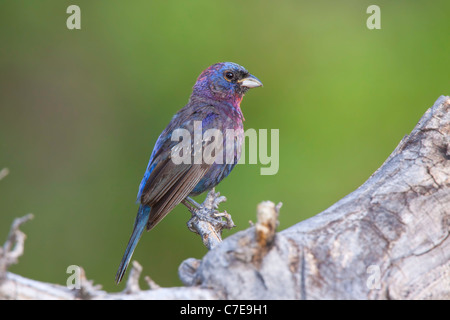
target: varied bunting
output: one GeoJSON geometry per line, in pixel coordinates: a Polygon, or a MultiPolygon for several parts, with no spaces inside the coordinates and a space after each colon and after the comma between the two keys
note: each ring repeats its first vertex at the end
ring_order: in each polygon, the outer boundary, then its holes
{"type": "MultiPolygon", "coordinates": [[[[116,275],[116,283],[120,282],[126,270],[136,246],[144,230],[150,230],[155,226],[177,205],[190,196],[198,195],[213,188],[228,175],[240,158],[242,142],[244,138],[243,123],[244,119],[240,106],[241,101],[245,93],[251,88],[262,86],[261,82],[240,65],[228,62],[214,64],[201,73],[196,82],[187,105],[177,112],[157,140],[152,153],[144,176],[140,184],[137,199],[140,204],[130,239],[116,275]],[[179,163],[173,160],[173,152],[179,143],[178,139],[173,139],[174,129],[185,129],[193,136],[196,124],[201,124],[202,134],[209,129],[216,129],[223,133],[223,148],[219,152],[225,153],[225,146],[233,146],[232,161],[218,161],[219,157],[215,158],[211,161],[190,161],[190,163],[179,163]],[[230,138],[225,132],[231,128],[235,134],[230,138]]],[[[194,137],[192,144],[192,160],[196,149],[194,137]]],[[[204,147],[205,141],[201,141],[204,147]]]]}

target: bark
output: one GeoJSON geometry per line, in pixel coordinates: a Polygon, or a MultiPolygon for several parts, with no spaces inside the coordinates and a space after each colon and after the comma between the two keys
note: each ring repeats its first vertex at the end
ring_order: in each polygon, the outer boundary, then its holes
{"type": "Polygon", "coordinates": [[[139,265],[135,263],[124,292],[111,294],[100,290],[82,275],[81,288],[71,290],[64,286],[49,284],[27,279],[6,271],[8,250],[0,251],[0,265],[6,266],[0,276],[0,298],[19,299],[43,298],[72,299],[301,299],[450,299],[450,97],[441,96],[423,116],[412,132],[404,138],[382,166],[359,188],[326,210],[281,232],[276,232],[277,221],[280,207],[270,202],[262,202],[257,208],[258,220],[256,224],[227,238],[212,249],[200,260],[188,259],[182,263],[179,269],[179,275],[186,287],[160,288],[147,278],[150,289],[141,291],[138,284],[140,272],[139,265]]]}

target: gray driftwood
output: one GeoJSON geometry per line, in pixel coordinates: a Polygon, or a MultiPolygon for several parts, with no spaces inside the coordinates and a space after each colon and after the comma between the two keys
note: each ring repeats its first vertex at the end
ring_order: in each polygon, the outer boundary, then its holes
{"type": "MultiPolygon", "coordinates": [[[[179,275],[186,287],[160,288],[150,279],[146,278],[150,290],[140,290],[138,281],[142,268],[134,262],[125,291],[118,293],[106,293],[82,276],[81,288],[70,290],[64,286],[44,283],[24,278],[0,269],[0,298],[19,299],[41,298],[70,299],[82,298],[99,299],[450,299],[450,98],[442,96],[424,115],[411,133],[405,137],[385,162],[361,187],[321,213],[280,232],[276,232],[280,207],[270,202],[262,202],[257,209],[258,220],[254,225],[227,238],[207,253],[202,260],[188,259],[179,267],[179,275]]],[[[0,266],[6,266],[9,245],[0,253],[0,259],[4,259],[0,266]]],[[[15,261],[20,250],[16,249],[9,260],[15,261]]]]}

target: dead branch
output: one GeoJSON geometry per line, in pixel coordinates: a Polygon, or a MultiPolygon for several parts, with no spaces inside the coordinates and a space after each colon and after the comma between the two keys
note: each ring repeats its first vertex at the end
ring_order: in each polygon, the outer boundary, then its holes
{"type": "Polygon", "coordinates": [[[24,250],[24,244],[26,236],[19,228],[22,224],[32,219],[33,215],[29,214],[23,217],[15,219],[11,227],[10,232],[4,245],[2,249],[0,246],[0,283],[4,277],[6,273],[7,268],[13,264],[18,263],[18,258],[23,254],[24,250]]]}
{"type": "MultiPolygon", "coordinates": [[[[280,207],[266,201],[258,206],[256,224],[225,239],[208,252],[201,260],[187,259],[179,267],[179,275],[186,287],[160,288],[153,282],[152,289],[141,290],[137,283],[141,270],[135,263],[124,293],[107,293],[87,280],[81,281],[81,288],[71,290],[66,287],[27,279],[6,271],[7,267],[23,252],[23,243],[17,235],[9,241],[17,245],[5,244],[0,255],[0,274],[4,275],[0,283],[0,298],[13,299],[260,299],[450,299],[450,98],[442,96],[422,117],[412,132],[404,138],[384,163],[362,186],[321,213],[280,232],[275,231],[280,207]]],[[[17,234],[20,223],[13,227],[11,233],[17,234]]]]}

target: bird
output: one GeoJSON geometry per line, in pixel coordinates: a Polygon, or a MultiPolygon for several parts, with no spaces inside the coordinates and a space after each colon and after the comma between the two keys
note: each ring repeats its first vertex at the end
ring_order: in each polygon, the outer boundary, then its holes
{"type": "MultiPolygon", "coordinates": [[[[176,206],[181,203],[188,201],[190,205],[198,206],[190,197],[198,195],[210,190],[227,177],[239,160],[241,153],[241,148],[244,137],[243,121],[245,120],[240,106],[243,97],[250,88],[262,87],[262,82],[243,67],[233,62],[221,62],[212,65],[207,68],[198,76],[187,104],[176,113],[156,141],[145,172],[138,189],[137,200],[139,207],[129,241],[115,277],[116,284],[120,283],[126,271],[133,253],[144,230],[149,231],[154,227],[176,206]],[[202,134],[211,129],[218,130],[223,133],[223,149],[219,148],[215,156],[208,161],[194,161],[178,163],[174,160],[174,151],[180,144],[179,140],[174,139],[175,130],[181,129],[193,135],[196,125],[200,124],[202,134]],[[231,161],[219,161],[219,155],[225,154],[225,146],[231,146],[233,150],[231,161]],[[227,140],[226,130],[233,130],[234,135],[227,140]]],[[[191,160],[195,157],[196,148],[192,138],[191,160]]]]}

